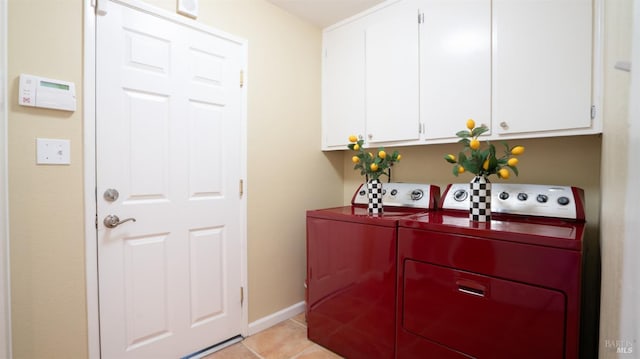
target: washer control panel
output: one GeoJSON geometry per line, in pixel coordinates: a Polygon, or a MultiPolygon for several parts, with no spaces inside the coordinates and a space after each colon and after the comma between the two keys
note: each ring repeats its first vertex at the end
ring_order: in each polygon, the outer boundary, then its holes
{"type": "MultiPolygon", "coordinates": [[[[491,212],[500,213],[570,219],[584,219],[583,199],[578,197],[584,192],[579,188],[568,186],[536,185],[532,184],[514,184],[492,183],[491,212]]],[[[441,201],[441,209],[469,210],[469,183],[458,183],[449,185],[441,201]]]]}
{"type": "MultiPolygon", "coordinates": [[[[404,183],[394,182],[383,183],[383,205],[394,207],[409,207],[431,209],[435,207],[435,203],[437,203],[440,192],[439,187],[428,184],[404,183]]],[[[353,197],[352,204],[357,205],[368,205],[367,188],[366,183],[362,183],[359,187],[353,197]]]]}

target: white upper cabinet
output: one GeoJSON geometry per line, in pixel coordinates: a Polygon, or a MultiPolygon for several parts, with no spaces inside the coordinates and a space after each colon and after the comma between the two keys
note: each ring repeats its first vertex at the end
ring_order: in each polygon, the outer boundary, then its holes
{"type": "Polygon", "coordinates": [[[594,55],[592,49],[593,0],[493,0],[493,92],[492,97],[494,133],[502,135],[548,131],[588,129],[592,127],[591,113],[592,99],[592,59],[594,55]]]}
{"type": "Polygon", "coordinates": [[[454,142],[458,140],[455,133],[465,128],[466,119],[472,118],[491,129],[485,136],[489,139],[503,139],[594,134],[602,131],[602,119],[595,110],[601,105],[601,0],[389,0],[348,20],[327,28],[324,33],[323,86],[323,149],[346,149],[348,135],[357,134],[369,144],[391,146],[454,142]]]}
{"type": "Polygon", "coordinates": [[[423,0],[419,3],[421,15],[420,44],[420,103],[421,117],[424,124],[424,139],[434,139],[455,138],[455,133],[463,129],[467,119],[472,118],[479,124],[491,125],[491,0],[423,0]]]}
{"type": "Polygon", "coordinates": [[[345,149],[350,135],[364,136],[365,122],[365,91],[364,87],[365,79],[365,18],[345,24],[330,31],[324,31],[323,44],[322,97],[322,113],[323,149],[345,149]]]}
{"type": "Polygon", "coordinates": [[[385,8],[371,15],[366,29],[365,64],[366,142],[392,142],[412,140],[418,140],[420,136],[419,89],[419,48],[418,35],[419,31],[418,12],[415,2],[405,0],[385,8]]]}

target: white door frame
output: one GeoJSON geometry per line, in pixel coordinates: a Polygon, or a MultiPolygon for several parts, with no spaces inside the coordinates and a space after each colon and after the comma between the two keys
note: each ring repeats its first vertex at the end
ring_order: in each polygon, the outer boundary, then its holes
{"type": "Polygon", "coordinates": [[[7,121],[7,46],[7,2],[4,0],[0,0],[0,119],[0,162],[0,357],[4,357],[11,358],[11,328],[9,276],[9,243],[8,200],[7,141],[8,137],[7,130],[8,126],[7,121]]]}
{"type": "MultiPolygon", "coordinates": [[[[108,13],[108,0],[84,0],[84,73],[83,92],[84,160],[85,235],[86,292],[87,308],[88,348],[89,358],[100,358],[99,302],[98,295],[97,229],[95,224],[97,203],[96,192],[96,105],[95,90],[96,60],[95,56],[96,42],[96,22],[95,7],[96,1],[105,1],[101,4],[108,13]]],[[[247,156],[246,152],[247,142],[246,136],[247,130],[246,91],[247,77],[247,41],[232,35],[211,28],[191,20],[136,0],[112,0],[150,13],[217,36],[221,36],[243,44],[245,51],[244,58],[245,90],[241,106],[241,134],[242,152],[240,156],[242,162],[241,169],[241,178],[245,179],[244,199],[241,204],[243,215],[241,219],[241,281],[245,291],[242,313],[243,320],[241,335],[246,336],[248,332],[247,258],[246,203],[247,188],[246,171],[247,156]]]]}

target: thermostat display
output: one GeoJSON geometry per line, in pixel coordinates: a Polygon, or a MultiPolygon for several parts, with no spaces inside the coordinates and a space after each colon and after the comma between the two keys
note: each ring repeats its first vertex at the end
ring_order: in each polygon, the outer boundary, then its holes
{"type": "Polygon", "coordinates": [[[21,74],[19,88],[19,104],[24,106],[48,108],[61,110],[72,111],[76,111],[76,104],[75,87],[74,83],[58,80],[49,79],[27,74],[21,74]]]}

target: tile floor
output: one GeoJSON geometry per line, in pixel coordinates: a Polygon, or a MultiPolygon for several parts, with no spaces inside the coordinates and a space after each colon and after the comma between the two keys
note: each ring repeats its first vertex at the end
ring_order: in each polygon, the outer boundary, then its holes
{"type": "Polygon", "coordinates": [[[246,338],[242,341],[205,357],[202,359],[339,359],[341,357],[318,345],[308,340],[304,312],[293,318],[280,323],[270,328],[246,338]]]}

